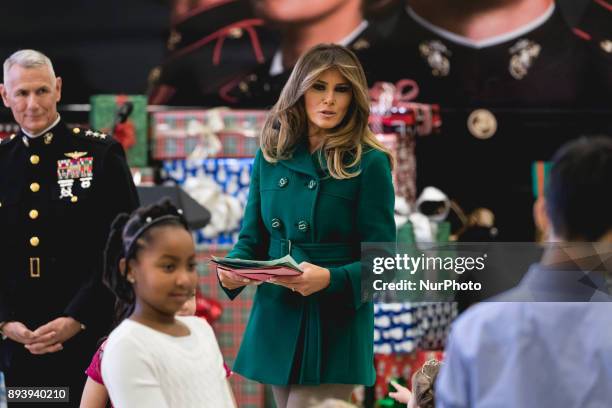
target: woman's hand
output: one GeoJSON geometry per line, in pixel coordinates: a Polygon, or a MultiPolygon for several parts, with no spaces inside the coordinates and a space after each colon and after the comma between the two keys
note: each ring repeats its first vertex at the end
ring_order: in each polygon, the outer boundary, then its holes
{"type": "Polygon", "coordinates": [[[268,281],[288,288],[304,296],[308,296],[329,287],[331,276],[329,269],[320,267],[303,261],[299,266],[303,273],[297,276],[285,277],[279,277],[273,278],[268,281]]]}
{"type": "Polygon", "coordinates": [[[218,276],[222,286],[230,290],[236,289],[244,286],[251,285],[258,285],[262,283],[261,281],[251,280],[240,276],[228,270],[216,265],[211,263],[210,269],[216,268],[218,276]]]}

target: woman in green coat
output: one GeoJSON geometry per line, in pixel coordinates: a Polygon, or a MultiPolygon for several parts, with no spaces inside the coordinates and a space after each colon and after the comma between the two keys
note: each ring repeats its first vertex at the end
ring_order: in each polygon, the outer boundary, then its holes
{"type": "MultiPolygon", "coordinates": [[[[312,48],[300,58],[265,124],[261,137],[261,148],[256,155],[242,229],[237,243],[227,257],[266,260],[291,254],[304,272],[299,276],[272,279],[258,286],[248,324],[233,370],[246,377],[272,386],[278,407],[306,407],[311,399],[347,398],[356,384],[372,385],[375,380],[373,361],[373,304],[362,300],[360,246],[361,242],[395,242],[394,195],[391,175],[392,157],[368,128],[369,104],[365,74],[356,56],[343,46],[324,44],[312,48]]],[[[223,288],[232,300],[248,284],[255,283],[219,268],[217,272],[223,288]]]]}

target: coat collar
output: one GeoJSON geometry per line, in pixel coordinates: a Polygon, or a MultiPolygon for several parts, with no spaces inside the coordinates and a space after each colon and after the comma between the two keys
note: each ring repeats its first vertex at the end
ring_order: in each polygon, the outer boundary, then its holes
{"type": "Polygon", "coordinates": [[[314,160],[318,160],[317,155],[313,155],[309,152],[306,140],[301,140],[297,145],[290,159],[278,161],[279,163],[292,170],[301,173],[309,175],[318,181],[320,176],[315,165],[314,160]]]}

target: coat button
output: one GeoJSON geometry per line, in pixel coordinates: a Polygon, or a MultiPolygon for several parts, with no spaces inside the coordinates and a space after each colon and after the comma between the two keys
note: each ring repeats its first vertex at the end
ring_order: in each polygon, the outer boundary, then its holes
{"type": "Polygon", "coordinates": [[[37,192],[40,190],[40,185],[37,183],[35,182],[30,185],[30,189],[31,191],[36,193],[37,192]]]}
{"type": "Polygon", "coordinates": [[[30,219],[37,219],[39,215],[39,213],[36,209],[32,209],[31,211],[30,209],[29,215],[30,219]]]}
{"type": "Polygon", "coordinates": [[[271,224],[272,228],[277,229],[279,229],[281,227],[282,223],[279,218],[273,218],[271,222],[271,224]]]}
{"type": "Polygon", "coordinates": [[[40,157],[37,155],[31,155],[30,157],[30,161],[33,165],[37,165],[40,161],[40,157]]]}
{"type": "Polygon", "coordinates": [[[74,203],[76,203],[78,200],[78,196],[72,196],[71,198],[71,202],[74,203]]]}
{"type": "Polygon", "coordinates": [[[311,190],[314,190],[317,186],[317,181],[315,180],[310,180],[308,184],[307,183],[307,187],[311,190]]]}
{"type": "Polygon", "coordinates": [[[37,247],[39,245],[40,241],[38,237],[34,236],[30,238],[30,245],[33,247],[37,247]]]}
{"type": "Polygon", "coordinates": [[[279,179],[278,184],[279,187],[284,188],[288,183],[288,179],[285,177],[281,177],[283,178],[279,179]]]}
{"type": "Polygon", "coordinates": [[[304,221],[299,221],[298,224],[298,230],[302,232],[304,232],[308,231],[309,227],[309,226],[308,222],[304,221]]]}

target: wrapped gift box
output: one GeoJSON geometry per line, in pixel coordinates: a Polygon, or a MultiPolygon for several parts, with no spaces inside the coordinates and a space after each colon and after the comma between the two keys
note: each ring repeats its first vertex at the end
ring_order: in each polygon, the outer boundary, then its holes
{"type": "Polygon", "coordinates": [[[414,138],[411,134],[391,133],[376,134],[378,140],[391,151],[395,159],[395,165],[392,174],[395,192],[396,196],[402,197],[406,199],[408,203],[413,203],[416,199],[416,170],[415,143],[414,138]]]}
{"type": "Polygon", "coordinates": [[[207,127],[218,114],[222,120],[223,128],[215,134],[221,143],[221,149],[214,157],[242,158],[254,156],[259,146],[259,141],[258,137],[266,119],[267,111],[259,110],[240,110],[216,109],[212,110],[167,111],[154,113],[152,117],[153,137],[154,144],[153,151],[153,158],[162,160],[187,158],[200,142],[200,136],[189,134],[188,127],[193,120],[207,127]]]}
{"type": "MultiPolygon", "coordinates": [[[[240,214],[241,218],[247,199],[253,162],[252,158],[237,159],[233,158],[209,158],[196,160],[176,160],[163,162],[163,177],[185,187],[190,178],[206,177],[212,179],[223,193],[235,198],[241,206],[240,214]]],[[[207,236],[204,229],[196,231],[194,236],[198,247],[217,246],[230,246],[236,243],[241,224],[240,218],[237,228],[220,233],[213,237],[207,236]]],[[[215,208],[210,208],[205,204],[207,208],[212,214],[213,222],[215,222],[215,208]]],[[[198,195],[191,193],[193,197],[198,201],[198,195]]]]}
{"type": "Polygon", "coordinates": [[[147,109],[147,101],[146,96],[140,95],[93,95],[90,100],[91,107],[90,116],[90,123],[92,128],[109,134],[113,134],[117,140],[121,142],[126,152],[129,166],[142,167],[147,166],[148,154],[147,142],[148,136],[147,109]],[[113,127],[116,120],[118,108],[127,102],[131,102],[133,106],[132,112],[125,123],[124,129],[129,129],[121,134],[129,134],[130,137],[124,139],[115,133],[113,127]]]}
{"type": "MultiPolygon", "coordinates": [[[[206,251],[197,252],[197,259],[199,267],[200,283],[200,288],[203,295],[219,301],[223,310],[220,318],[213,326],[224,360],[231,369],[235,360],[248,320],[255,292],[255,288],[251,286],[246,288],[232,301],[225,295],[219,285],[217,276],[208,272],[208,261],[211,255],[222,257],[226,255],[227,251],[206,251]]],[[[239,407],[262,407],[264,398],[264,386],[234,373],[230,378],[231,387],[239,407]]]]}
{"type": "Polygon", "coordinates": [[[449,331],[451,323],[457,315],[457,304],[453,302],[420,302],[386,303],[377,302],[374,306],[374,353],[382,354],[412,353],[419,349],[428,350],[436,350],[444,348],[449,331]]]}
{"type": "Polygon", "coordinates": [[[129,167],[136,186],[151,186],[155,185],[154,174],[154,169],[151,167],[129,167]]]}

